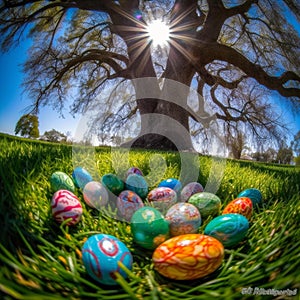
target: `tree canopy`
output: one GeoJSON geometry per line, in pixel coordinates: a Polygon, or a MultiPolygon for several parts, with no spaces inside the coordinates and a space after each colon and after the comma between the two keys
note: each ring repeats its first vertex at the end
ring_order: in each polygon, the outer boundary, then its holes
{"type": "Polygon", "coordinates": [[[38,118],[36,115],[26,114],[22,116],[18,121],[15,128],[15,134],[19,134],[19,132],[21,136],[29,138],[38,138],[39,136],[39,128],[38,130],[39,123],[38,118]]]}
{"type": "MultiPolygon", "coordinates": [[[[197,0],[150,1],[124,0],[117,1],[107,0],[54,0],[50,1],[26,0],[1,0],[0,17],[0,30],[3,50],[7,50],[26,33],[33,39],[33,45],[24,69],[27,75],[25,85],[32,98],[35,113],[43,105],[50,105],[59,110],[64,106],[67,99],[74,99],[71,110],[74,114],[82,112],[98,98],[98,112],[97,119],[101,134],[120,130],[131,120],[141,124],[136,146],[171,148],[167,141],[171,130],[168,118],[176,120],[185,130],[196,138],[204,138],[212,118],[231,138],[237,138],[239,132],[262,139],[270,137],[280,138],[287,127],[270,99],[275,96],[283,101],[298,113],[300,105],[299,47],[300,43],[299,34],[289,21],[292,17],[299,23],[299,2],[295,0],[272,1],[268,0],[197,0]],[[148,97],[143,92],[145,84],[134,83],[128,88],[133,79],[150,77],[158,80],[151,82],[151,89],[165,95],[171,93],[165,83],[171,80],[195,89],[199,95],[190,101],[187,91],[180,94],[182,103],[175,103],[163,97],[148,97]],[[167,44],[154,47],[146,26],[158,18],[169,26],[170,36],[167,44]],[[116,87],[113,97],[104,97],[106,88],[112,85],[116,87]],[[205,104],[210,104],[214,116],[206,112],[205,104]],[[149,114],[169,117],[150,119],[149,114]],[[126,84],[121,93],[116,91],[126,84]]],[[[177,148],[193,148],[190,136],[185,136],[177,148]]],[[[184,131],[179,130],[176,134],[184,135],[184,131]]]]}

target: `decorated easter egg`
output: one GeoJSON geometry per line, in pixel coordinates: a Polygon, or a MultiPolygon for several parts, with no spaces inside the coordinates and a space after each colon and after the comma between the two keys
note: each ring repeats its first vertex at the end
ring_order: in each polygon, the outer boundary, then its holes
{"type": "Polygon", "coordinates": [[[126,189],[134,192],[140,196],[141,198],[145,198],[147,196],[148,192],[148,184],[143,176],[135,174],[130,174],[126,179],[126,189]]]}
{"type": "Polygon", "coordinates": [[[171,279],[178,280],[190,280],[200,278],[208,275],[217,270],[222,263],[224,255],[224,247],[217,239],[203,234],[187,234],[176,236],[166,241],[157,247],[154,252],[152,257],[155,270],[159,272],[162,275],[171,279]]]}
{"type": "Polygon", "coordinates": [[[159,209],[160,211],[164,212],[173,205],[177,202],[177,196],[176,191],[172,189],[167,187],[157,187],[159,188],[155,188],[149,192],[147,196],[147,200],[153,204],[155,208],[159,209]]]}
{"type": "Polygon", "coordinates": [[[246,197],[240,197],[233,200],[224,208],[223,213],[224,214],[237,213],[245,216],[248,220],[251,218],[252,212],[252,202],[250,198],[246,197]]]}
{"type": "Polygon", "coordinates": [[[110,191],[114,194],[118,196],[120,192],[124,190],[124,183],[117,175],[109,173],[110,174],[105,174],[102,178],[102,184],[110,191]]]}
{"type": "Polygon", "coordinates": [[[185,185],[181,191],[180,196],[180,201],[183,202],[187,202],[189,198],[193,195],[197,193],[203,192],[203,187],[200,183],[196,182],[191,182],[186,185],[185,185]]]}
{"type": "Polygon", "coordinates": [[[143,172],[138,168],[136,167],[132,167],[130,168],[129,168],[126,174],[126,178],[127,177],[131,174],[135,174],[143,176],[143,172]]]}
{"type": "Polygon", "coordinates": [[[249,227],[249,223],[247,218],[240,214],[224,214],[226,215],[221,215],[215,218],[208,223],[204,230],[204,234],[215,237],[217,239],[225,246],[223,247],[229,247],[237,245],[246,235],[249,227]]]}
{"type": "Polygon", "coordinates": [[[76,187],[83,189],[86,184],[91,181],[93,181],[93,179],[91,175],[90,175],[88,171],[81,167],[77,167],[73,170],[72,177],[76,187]]]}
{"type": "Polygon", "coordinates": [[[253,188],[248,188],[250,189],[247,189],[238,194],[237,198],[242,197],[247,197],[251,199],[253,206],[254,207],[258,206],[262,204],[262,196],[261,192],[257,189],[253,188]]]}
{"type": "Polygon", "coordinates": [[[106,189],[100,182],[94,181],[90,181],[84,186],[83,191],[83,197],[87,205],[88,205],[93,208],[95,208],[99,210],[108,203],[108,199],[109,199],[108,193],[106,189]]]}
{"type": "Polygon", "coordinates": [[[60,171],[55,171],[51,176],[50,181],[51,189],[55,192],[59,190],[68,190],[72,192],[76,191],[75,190],[75,186],[71,178],[65,173],[60,171]]]}
{"type": "Polygon", "coordinates": [[[80,202],[76,195],[75,195],[71,192],[67,190],[57,190],[59,191],[55,192],[52,198],[51,204],[52,214],[55,220],[60,223],[70,218],[72,219],[66,224],[69,225],[73,225],[77,224],[80,220],[83,212],[81,203],[80,202]]]}
{"type": "Polygon", "coordinates": [[[132,216],[135,211],[144,206],[144,204],[141,199],[137,194],[132,191],[128,190],[123,190],[119,195],[117,199],[117,207],[119,216],[126,221],[130,222],[132,216]]]}
{"type": "Polygon", "coordinates": [[[219,197],[214,194],[207,192],[200,192],[202,193],[197,193],[193,195],[189,198],[188,203],[190,203],[196,206],[199,210],[202,218],[204,219],[208,217],[209,216],[214,216],[218,214],[220,210],[221,205],[221,201],[219,197]]]}
{"type": "Polygon", "coordinates": [[[159,183],[158,187],[167,187],[172,189],[176,191],[176,193],[180,192],[180,191],[182,187],[182,185],[180,181],[174,178],[169,178],[165,180],[164,180],[159,183]]]}
{"type": "Polygon", "coordinates": [[[118,263],[120,261],[127,269],[131,270],[133,260],[132,255],[126,245],[114,236],[105,234],[97,234],[88,238],[84,244],[82,248],[82,260],[88,274],[95,280],[102,284],[109,285],[116,285],[117,283],[115,280],[116,276],[115,273],[119,273],[122,277],[126,278],[127,275],[118,263]]]}
{"type": "Polygon", "coordinates": [[[152,207],[145,206],[137,210],[133,215],[131,219],[131,231],[135,242],[142,247],[148,249],[154,249],[160,244],[169,238],[169,223],[165,219],[163,215],[156,209],[152,207]]]}
{"type": "Polygon", "coordinates": [[[177,203],[171,207],[167,212],[165,218],[170,224],[170,234],[173,236],[191,233],[196,233],[201,225],[201,216],[198,209],[193,205],[189,203],[177,203]]]}

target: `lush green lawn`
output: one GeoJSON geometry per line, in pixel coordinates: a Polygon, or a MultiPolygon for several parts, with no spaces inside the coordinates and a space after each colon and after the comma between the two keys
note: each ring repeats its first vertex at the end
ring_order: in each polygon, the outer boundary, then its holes
{"type": "MultiPolygon", "coordinates": [[[[251,187],[261,189],[265,203],[261,209],[254,212],[247,238],[235,248],[225,250],[225,259],[219,270],[205,278],[189,282],[175,282],[164,278],[155,272],[151,260],[152,252],[140,248],[133,243],[128,224],[108,217],[84,205],[84,213],[82,221],[74,228],[58,225],[52,220],[50,209],[51,192],[49,178],[53,172],[59,170],[71,174],[73,169],[72,146],[58,145],[21,140],[1,135],[0,140],[1,153],[0,178],[1,201],[0,206],[0,298],[7,299],[135,299],[208,299],[215,296],[221,299],[238,299],[247,298],[242,292],[242,288],[252,287],[281,290],[298,289],[298,297],[300,293],[300,170],[290,166],[281,166],[247,162],[240,162],[227,160],[220,188],[217,193],[223,203],[222,208],[242,190],[251,187]],[[120,285],[113,287],[102,286],[92,280],[86,273],[81,261],[81,248],[85,240],[94,233],[105,233],[114,235],[124,242],[132,252],[134,260],[133,269],[127,281],[119,281],[120,285]]],[[[95,178],[114,171],[111,160],[111,148],[98,148],[94,155],[82,148],[81,162],[87,166],[91,164],[95,165],[95,178]]],[[[130,151],[130,164],[141,168],[146,175],[150,171],[149,158],[157,152],[141,151],[130,151]]],[[[180,156],[176,153],[161,152],[167,163],[166,177],[178,177],[180,173],[180,156]]],[[[211,161],[209,157],[199,156],[200,171],[198,180],[205,186],[210,171],[211,161]]],[[[259,299],[273,299],[273,296],[255,296],[259,299]]],[[[206,223],[198,231],[202,233],[206,223]]],[[[82,199],[79,189],[76,194],[82,199]]]]}

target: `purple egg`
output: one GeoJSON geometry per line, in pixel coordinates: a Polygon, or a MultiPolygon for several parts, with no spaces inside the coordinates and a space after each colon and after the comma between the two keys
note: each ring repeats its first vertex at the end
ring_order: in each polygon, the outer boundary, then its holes
{"type": "Polygon", "coordinates": [[[130,168],[129,168],[126,174],[126,178],[127,177],[132,174],[135,174],[143,176],[143,172],[138,168],[136,167],[132,167],[130,168]]]}
{"type": "Polygon", "coordinates": [[[203,187],[200,183],[196,182],[191,182],[184,186],[184,187],[181,192],[180,199],[181,202],[187,202],[189,198],[193,195],[197,193],[203,192],[204,191],[203,187]]]}
{"type": "Polygon", "coordinates": [[[118,213],[121,218],[128,222],[130,222],[130,220],[135,211],[144,206],[144,204],[141,199],[135,192],[129,190],[125,190],[120,193],[120,194],[117,199],[117,203],[118,213]]]}

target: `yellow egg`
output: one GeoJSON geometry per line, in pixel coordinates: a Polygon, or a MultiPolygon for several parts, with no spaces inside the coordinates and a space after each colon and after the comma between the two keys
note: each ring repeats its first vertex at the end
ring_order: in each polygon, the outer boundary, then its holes
{"type": "Polygon", "coordinates": [[[203,277],[217,270],[222,263],[224,255],[224,247],[217,239],[203,234],[187,234],[176,236],[160,244],[155,250],[152,257],[154,264],[154,268],[162,275],[171,279],[180,280],[190,280],[203,277]]]}

